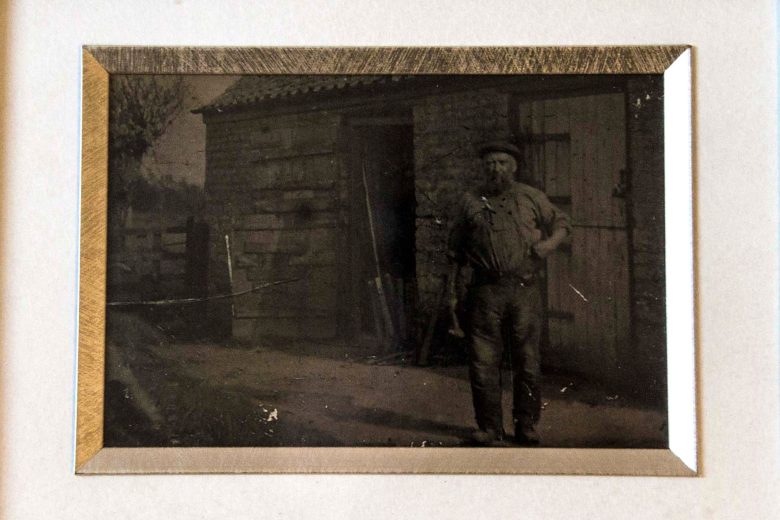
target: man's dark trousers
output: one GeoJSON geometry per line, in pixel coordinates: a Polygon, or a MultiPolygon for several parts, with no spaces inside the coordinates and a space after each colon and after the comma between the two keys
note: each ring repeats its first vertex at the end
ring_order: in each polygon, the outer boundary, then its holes
{"type": "Polygon", "coordinates": [[[485,278],[478,275],[474,285],[470,288],[466,305],[472,393],[477,423],[481,430],[492,430],[498,433],[503,432],[501,398],[501,365],[505,346],[510,349],[513,385],[513,418],[516,426],[534,424],[539,420],[541,405],[539,384],[540,374],[539,340],[541,329],[541,297],[538,286],[534,283],[511,277],[485,278]]]}

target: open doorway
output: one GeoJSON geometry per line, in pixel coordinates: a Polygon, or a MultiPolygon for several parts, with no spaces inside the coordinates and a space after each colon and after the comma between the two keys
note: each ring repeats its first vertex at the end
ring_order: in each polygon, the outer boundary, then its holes
{"type": "Polygon", "coordinates": [[[413,332],[412,321],[416,297],[415,262],[415,206],[413,129],[410,117],[379,117],[355,118],[350,121],[351,188],[351,279],[354,307],[352,311],[352,329],[357,336],[374,338],[383,347],[403,344],[411,338],[413,332]]]}

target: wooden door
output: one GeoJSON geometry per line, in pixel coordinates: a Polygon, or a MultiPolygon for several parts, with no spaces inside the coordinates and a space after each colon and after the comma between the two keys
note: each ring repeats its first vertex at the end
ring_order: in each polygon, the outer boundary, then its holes
{"type": "Polygon", "coordinates": [[[524,144],[526,181],[544,190],[552,202],[572,216],[573,232],[569,244],[547,260],[547,297],[548,319],[547,340],[543,348],[543,361],[551,366],[599,375],[617,367],[624,356],[630,331],[630,320],[628,236],[625,200],[626,136],[625,101],[623,92],[520,102],[516,105],[520,141],[524,144]]]}

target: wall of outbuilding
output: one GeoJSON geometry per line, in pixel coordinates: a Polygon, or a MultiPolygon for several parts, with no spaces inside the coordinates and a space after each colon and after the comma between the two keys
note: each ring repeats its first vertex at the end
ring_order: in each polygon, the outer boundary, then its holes
{"type": "Polygon", "coordinates": [[[335,336],[338,326],[339,269],[336,260],[343,223],[340,217],[341,200],[346,199],[344,174],[337,146],[340,117],[334,114],[312,112],[274,116],[215,116],[207,119],[207,172],[206,176],[207,218],[211,227],[211,273],[212,293],[246,291],[266,282],[295,280],[212,305],[212,316],[230,329],[233,336],[242,339],[281,336],[287,337],[326,338],[335,336]],[[231,249],[232,286],[229,282],[226,235],[231,249]]]}

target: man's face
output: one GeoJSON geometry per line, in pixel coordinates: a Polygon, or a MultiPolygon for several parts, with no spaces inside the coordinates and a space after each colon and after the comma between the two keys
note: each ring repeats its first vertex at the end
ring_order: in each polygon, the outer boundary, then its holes
{"type": "Polygon", "coordinates": [[[511,185],[514,180],[514,175],[517,168],[515,159],[509,154],[502,152],[487,152],[482,159],[483,170],[485,175],[486,187],[490,192],[496,193],[500,193],[507,190],[511,185]]]}

